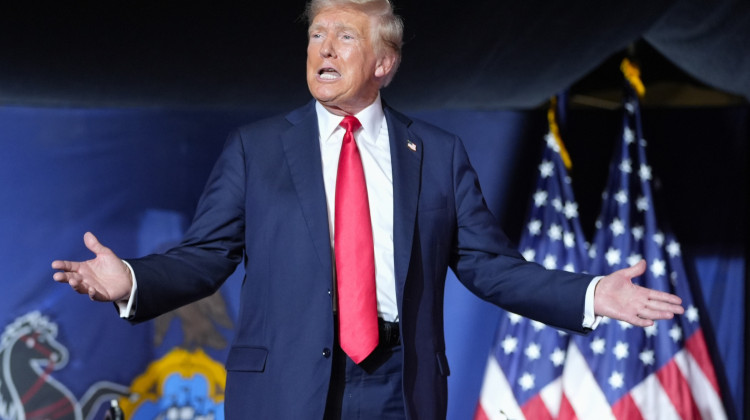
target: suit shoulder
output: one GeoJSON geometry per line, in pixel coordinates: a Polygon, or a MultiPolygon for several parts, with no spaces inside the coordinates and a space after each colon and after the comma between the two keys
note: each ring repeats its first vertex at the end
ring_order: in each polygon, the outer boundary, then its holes
{"type": "Polygon", "coordinates": [[[436,142],[443,142],[453,145],[456,141],[460,141],[457,135],[433,124],[417,118],[403,114],[390,108],[389,107],[389,112],[392,116],[393,120],[405,124],[410,132],[411,132],[423,139],[423,141],[436,142]]]}
{"type": "Polygon", "coordinates": [[[235,129],[235,132],[239,134],[243,137],[253,137],[258,134],[263,133],[277,133],[286,129],[290,126],[290,122],[286,119],[284,114],[278,114],[247,123],[235,129]]]}
{"type": "Polygon", "coordinates": [[[410,127],[411,130],[419,134],[424,134],[425,138],[432,139],[434,138],[439,139],[443,139],[447,141],[454,141],[458,139],[457,135],[433,124],[416,118],[412,118],[412,124],[410,127]]]}

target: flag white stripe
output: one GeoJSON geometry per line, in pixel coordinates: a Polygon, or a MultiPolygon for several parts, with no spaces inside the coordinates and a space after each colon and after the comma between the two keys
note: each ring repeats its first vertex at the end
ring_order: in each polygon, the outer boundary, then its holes
{"type": "Polygon", "coordinates": [[[559,377],[551,382],[540,391],[540,396],[552,417],[557,419],[559,412],[562,396],[562,381],[561,377],[559,377]]]}
{"type": "Polygon", "coordinates": [[[568,348],[566,363],[563,373],[563,389],[579,420],[599,420],[614,419],[614,416],[606,398],[597,383],[585,359],[578,349],[575,343],[571,342],[568,348]]]}
{"type": "Polygon", "coordinates": [[[630,394],[634,402],[639,409],[644,419],[645,420],[680,420],[680,417],[658,378],[655,374],[651,374],[631,390],[630,394]]]}
{"type": "Polygon", "coordinates": [[[721,399],[697,362],[687,350],[683,349],[675,355],[674,360],[679,369],[687,379],[695,403],[704,419],[723,420],[727,419],[721,399]]]}
{"type": "Polygon", "coordinates": [[[484,379],[480,395],[480,403],[485,413],[490,420],[503,420],[507,419],[520,420],[524,420],[525,418],[514,397],[512,389],[494,356],[490,355],[487,365],[484,379]]]}

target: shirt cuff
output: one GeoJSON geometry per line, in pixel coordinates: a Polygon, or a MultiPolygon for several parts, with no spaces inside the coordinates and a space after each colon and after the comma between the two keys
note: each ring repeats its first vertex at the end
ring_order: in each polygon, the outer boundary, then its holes
{"type": "Polygon", "coordinates": [[[134,272],[131,265],[123,259],[123,262],[128,268],[131,276],[132,286],[129,298],[120,300],[115,302],[116,305],[119,310],[120,317],[126,319],[132,317],[134,314],[133,307],[135,299],[137,288],[137,284],[134,272]]]}
{"type": "Polygon", "coordinates": [[[598,276],[591,281],[586,291],[583,323],[582,325],[584,329],[595,330],[603,317],[595,315],[594,308],[594,294],[596,286],[603,276],[598,276]]]}

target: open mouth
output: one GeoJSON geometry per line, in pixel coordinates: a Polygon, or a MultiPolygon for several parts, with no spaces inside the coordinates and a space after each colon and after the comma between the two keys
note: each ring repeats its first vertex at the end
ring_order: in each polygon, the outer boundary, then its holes
{"type": "Polygon", "coordinates": [[[338,79],[342,76],[341,75],[336,69],[328,67],[324,68],[323,68],[318,71],[318,75],[321,80],[334,80],[338,79]]]}

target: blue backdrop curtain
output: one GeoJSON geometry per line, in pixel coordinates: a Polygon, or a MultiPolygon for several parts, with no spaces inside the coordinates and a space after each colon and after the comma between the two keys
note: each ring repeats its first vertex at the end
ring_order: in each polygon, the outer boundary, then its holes
{"type": "MultiPolygon", "coordinates": [[[[133,327],[118,319],[111,305],[94,303],[53,282],[49,263],[56,258],[80,260],[90,258],[80,238],[89,229],[124,258],[157,251],[178,240],[191,217],[205,178],[229,131],[237,125],[263,117],[264,113],[245,110],[91,109],[0,107],[0,198],[0,263],[2,267],[0,302],[0,327],[4,327],[1,351],[9,355],[23,318],[35,313],[46,319],[48,337],[65,349],[58,353],[58,363],[36,363],[38,372],[69,400],[79,404],[87,400],[94,385],[106,381],[129,388],[159,359],[176,347],[202,348],[210,358],[222,364],[232,332],[231,324],[209,316],[215,341],[190,337],[179,327],[186,317],[177,317],[166,325],[153,322],[133,327]]],[[[643,113],[644,129],[662,203],[662,216],[672,225],[698,283],[697,287],[708,312],[703,312],[707,330],[713,331],[717,368],[734,412],[741,413],[743,391],[747,208],[747,151],[749,111],[747,107],[708,109],[646,109],[643,113]]],[[[547,126],[544,112],[442,110],[411,113],[461,135],[479,175],[489,206],[512,238],[518,240],[547,126]]],[[[498,310],[472,296],[449,274],[446,296],[447,351],[451,365],[449,419],[464,419],[472,415],[479,394],[487,356],[498,318],[498,310]]],[[[563,134],[574,164],[572,175],[584,228],[591,235],[611,153],[620,126],[618,112],[572,110],[563,134]]],[[[228,318],[236,316],[241,273],[236,273],[219,292],[228,318]]],[[[4,379],[0,386],[0,418],[10,418],[14,405],[8,386],[22,387],[22,380],[4,379]]]]}

